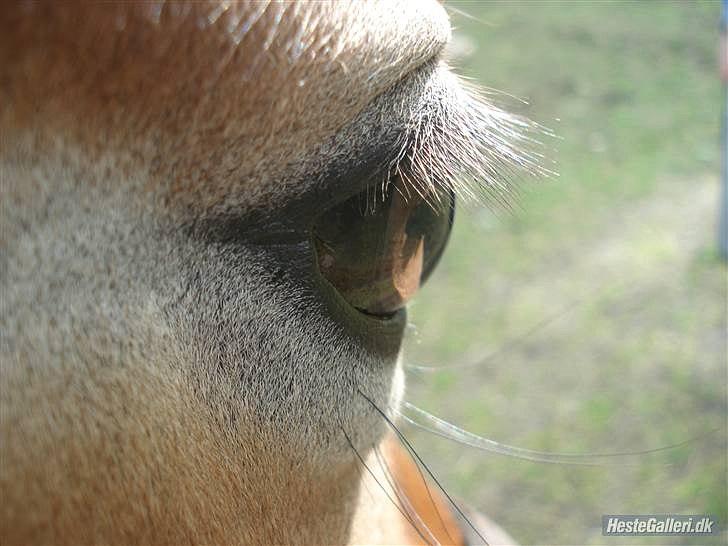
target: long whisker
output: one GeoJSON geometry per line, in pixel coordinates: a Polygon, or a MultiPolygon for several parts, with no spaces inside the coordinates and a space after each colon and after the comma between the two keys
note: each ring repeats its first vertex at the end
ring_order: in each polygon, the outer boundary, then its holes
{"type": "Polygon", "coordinates": [[[403,517],[415,530],[418,534],[427,544],[431,544],[421,532],[420,530],[403,510],[398,503],[394,500],[386,489],[379,480],[371,469],[367,464],[364,459],[353,444],[350,438],[341,425],[339,426],[350,447],[353,451],[360,462],[382,490],[390,501],[397,509],[403,517]]]}
{"type": "Polygon", "coordinates": [[[412,505],[407,496],[391,472],[391,470],[379,447],[375,447],[374,451],[377,461],[387,481],[405,510],[410,516],[422,526],[422,530],[431,538],[432,543],[439,545],[441,544],[432,533],[429,528],[419,515],[416,510],[412,505]]]}
{"type": "Polygon", "coordinates": [[[441,526],[445,531],[447,535],[451,542],[454,542],[453,538],[451,537],[447,527],[444,522],[442,518],[441,514],[434,500],[429,486],[425,478],[419,465],[415,464],[416,469],[428,495],[429,500],[434,509],[439,521],[441,526]]]}
{"type": "Polygon", "coordinates": [[[422,466],[448,500],[453,507],[473,531],[484,543],[487,546],[488,542],[465,514],[459,506],[447,492],[426,464],[415,450],[411,444],[399,429],[385,413],[366,395],[357,387],[359,393],[374,409],[385,421],[395,433],[399,439],[405,446],[410,453],[414,456],[418,464],[422,466]]]}
{"type": "Polygon", "coordinates": [[[475,21],[485,26],[496,26],[492,23],[488,22],[473,15],[467,12],[452,5],[444,4],[443,8],[444,7],[447,12],[457,14],[467,19],[475,21]]]}
{"type": "Polygon", "coordinates": [[[405,369],[427,372],[436,372],[446,370],[465,369],[479,367],[501,355],[520,346],[533,335],[564,316],[578,306],[581,303],[577,301],[555,313],[546,317],[539,321],[530,328],[521,334],[507,341],[495,350],[484,356],[480,356],[474,359],[470,362],[443,366],[428,366],[409,364],[404,365],[405,369]]]}
{"type": "Polygon", "coordinates": [[[407,422],[416,427],[434,434],[481,450],[535,462],[558,464],[586,466],[605,466],[617,464],[629,467],[631,463],[602,461],[599,459],[640,456],[671,450],[690,444],[703,436],[695,437],[670,445],[642,450],[622,452],[598,453],[559,453],[539,451],[512,446],[482,437],[456,426],[421,409],[408,402],[403,402],[403,409],[410,411],[408,416],[402,409],[397,412],[407,422]],[[418,421],[412,414],[428,422],[429,426],[418,421]]]}

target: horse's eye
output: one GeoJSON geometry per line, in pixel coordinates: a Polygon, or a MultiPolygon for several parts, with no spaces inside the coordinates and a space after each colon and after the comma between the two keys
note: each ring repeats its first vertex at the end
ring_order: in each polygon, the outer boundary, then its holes
{"type": "Polygon", "coordinates": [[[386,199],[374,199],[367,190],[328,210],[316,222],[313,233],[319,269],[323,275],[338,291],[348,303],[362,312],[384,318],[403,307],[432,271],[445,247],[451,227],[454,213],[454,196],[448,195],[438,200],[432,195],[427,199],[406,189],[400,180],[390,186],[386,199]]]}

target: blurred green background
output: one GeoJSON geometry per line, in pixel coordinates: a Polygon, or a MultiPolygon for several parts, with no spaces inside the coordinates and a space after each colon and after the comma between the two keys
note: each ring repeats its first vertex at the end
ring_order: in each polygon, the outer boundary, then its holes
{"type": "Polygon", "coordinates": [[[460,209],[450,246],[432,279],[411,309],[412,324],[405,342],[405,365],[445,366],[445,370],[408,370],[408,401],[473,432],[509,445],[556,452],[632,451],[668,445],[700,435],[687,445],[661,453],[617,460],[618,464],[590,467],[540,464],[483,452],[407,427],[403,429],[450,493],[491,516],[523,544],[680,544],[725,543],[727,534],[711,539],[601,537],[602,513],[712,513],[728,524],[726,496],[726,270],[715,251],[719,195],[721,88],[717,65],[720,2],[514,2],[449,2],[457,37],[455,52],[476,49],[471,55],[454,60],[459,72],[501,92],[491,96],[494,101],[551,129],[559,138],[543,137],[544,151],[560,176],[525,182],[519,208],[512,213],[460,209]],[[525,105],[505,93],[528,100],[525,105]]]}

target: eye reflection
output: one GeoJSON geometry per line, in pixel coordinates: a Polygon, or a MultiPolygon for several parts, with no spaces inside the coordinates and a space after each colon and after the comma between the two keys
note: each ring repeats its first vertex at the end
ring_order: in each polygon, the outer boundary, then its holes
{"type": "Polygon", "coordinates": [[[329,210],[318,219],[313,234],[319,269],[322,274],[352,306],[367,314],[383,317],[389,316],[406,304],[433,270],[446,244],[451,227],[454,210],[454,199],[451,195],[439,201],[408,194],[401,181],[397,179],[384,201],[379,201],[374,208],[367,200],[367,193],[363,192],[329,210]]]}

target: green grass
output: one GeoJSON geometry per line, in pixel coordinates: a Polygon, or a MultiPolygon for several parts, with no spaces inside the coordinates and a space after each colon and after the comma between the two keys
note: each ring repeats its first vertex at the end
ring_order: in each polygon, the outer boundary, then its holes
{"type": "Polygon", "coordinates": [[[544,137],[546,154],[555,162],[559,177],[525,183],[518,211],[512,215],[460,210],[448,253],[410,312],[417,329],[406,340],[405,362],[423,365],[451,365],[441,372],[409,372],[408,400],[467,429],[508,444],[555,452],[631,451],[668,445],[701,435],[688,445],[661,453],[623,460],[619,465],[588,467],[535,464],[478,451],[411,430],[420,452],[452,493],[492,516],[523,544],[650,544],[711,543],[695,539],[612,539],[600,536],[600,516],[605,513],[712,513],[728,524],[726,493],[726,268],[715,255],[721,90],[716,63],[719,3],[475,2],[455,4],[475,19],[452,15],[459,34],[475,43],[478,52],[460,63],[459,70],[488,86],[528,100],[528,106],[500,94],[495,101],[552,129],[559,138],[544,137]],[[476,361],[500,349],[479,366],[458,368],[458,364],[476,361]]]}

